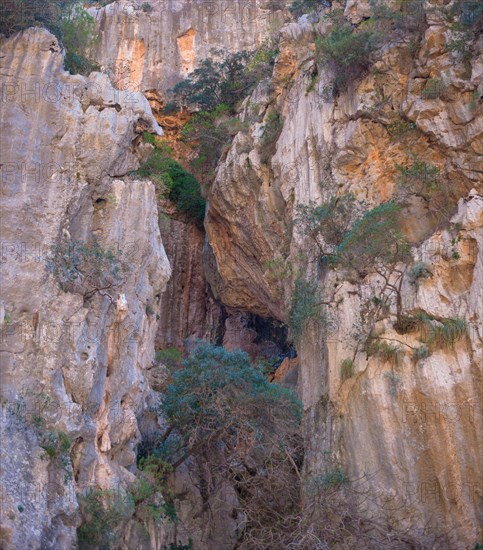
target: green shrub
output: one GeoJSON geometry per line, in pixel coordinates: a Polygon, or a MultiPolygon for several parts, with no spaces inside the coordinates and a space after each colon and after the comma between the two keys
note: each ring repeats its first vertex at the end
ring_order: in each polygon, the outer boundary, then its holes
{"type": "Polygon", "coordinates": [[[59,31],[58,25],[61,19],[62,12],[71,4],[71,0],[13,0],[10,2],[6,2],[2,7],[2,17],[0,20],[0,34],[4,34],[8,37],[27,28],[37,26],[43,26],[55,31],[56,36],[59,31]]]}
{"type": "Polygon", "coordinates": [[[341,380],[344,381],[350,378],[354,375],[355,368],[354,361],[351,359],[346,359],[342,361],[341,366],[341,380]]]}
{"type": "Polygon", "coordinates": [[[139,458],[138,464],[139,476],[137,482],[130,487],[130,491],[134,502],[136,517],[142,521],[147,530],[151,522],[155,524],[159,523],[163,519],[167,519],[171,521],[177,521],[177,516],[173,496],[168,488],[167,481],[169,475],[173,470],[172,465],[165,461],[159,452],[155,451],[139,458]]]}
{"type": "Polygon", "coordinates": [[[143,135],[143,141],[150,144],[155,145],[156,141],[156,137],[155,135],[148,132],[144,132],[143,135]]]}
{"type": "Polygon", "coordinates": [[[402,207],[393,201],[389,201],[378,206],[367,212],[357,221],[353,225],[337,248],[336,260],[339,265],[348,268],[353,268],[360,272],[364,272],[379,265],[390,268],[400,261],[407,261],[410,257],[409,248],[402,234],[399,224],[399,217],[402,207]]]}
{"type": "Polygon", "coordinates": [[[239,102],[249,95],[260,81],[271,75],[278,50],[271,41],[265,41],[258,49],[251,52],[243,51],[226,55],[226,52],[220,51],[212,52],[223,61],[216,61],[211,58],[206,59],[183,81],[178,84],[170,91],[177,106],[189,106],[203,111],[212,112],[220,105],[226,105],[233,115],[239,102]]]}
{"type": "Polygon", "coordinates": [[[431,192],[437,190],[439,172],[438,168],[420,159],[414,154],[412,157],[412,164],[406,167],[396,164],[396,167],[399,173],[399,177],[397,179],[397,183],[410,187],[417,192],[431,192]]]}
{"type": "Polygon", "coordinates": [[[260,143],[260,158],[263,163],[267,163],[274,153],[276,148],[276,144],[283,128],[283,120],[279,113],[274,111],[267,115],[263,128],[263,132],[260,143]]]}
{"type": "Polygon", "coordinates": [[[483,21],[483,4],[479,2],[469,2],[465,0],[455,0],[451,6],[448,14],[457,26],[457,28],[470,29],[476,29],[482,25],[483,21]]]}
{"type": "Polygon", "coordinates": [[[72,444],[72,440],[69,435],[62,431],[57,431],[43,431],[40,435],[39,440],[41,448],[44,450],[47,458],[52,459],[57,458],[69,453],[72,444]]]}
{"type": "Polygon", "coordinates": [[[117,254],[110,250],[102,247],[94,234],[91,243],[79,241],[71,241],[67,239],[63,239],[60,244],[52,247],[51,255],[47,258],[47,270],[54,275],[62,290],[66,292],[73,292],[82,294],[88,297],[99,291],[116,287],[121,284],[127,271],[127,267],[121,260],[117,254]]]}
{"type": "Polygon", "coordinates": [[[324,489],[328,489],[334,487],[338,487],[343,484],[348,482],[347,475],[339,468],[334,470],[326,473],[322,476],[321,480],[321,484],[324,489]]]}
{"type": "Polygon", "coordinates": [[[0,21],[0,33],[9,36],[32,26],[44,26],[57,37],[66,50],[65,67],[73,73],[88,74],[94,70],[98,70],[98,66],[88,57],[88,49],[97,38],[94,19],[83,8],[82,2],[74,0],[11,0],[2,10],[2,17],[0,21]]]}
{"type": "Polygon", "coordinates": [[[99,70],[99,66],[88,57],[88,50],[97,39],[96,25],[94,19],[83,7],[81,3],[74,3],[63,14],[60,24],[60,39],[66,50],[65,62],[65,66],[71,73],[87,75],[92,71],[99,70]]]}
{"type": "Polygon", "coordinates": [[[461,319],[457,318],[455,319],[442,319],[442,320],[432,324],[428,331],[427,343],[436,345],[440,347],[450,347],[454,345],[456,341],[466,336],[468,328],[466,322],[461,319]]]}
{"type": "Polygon", "coordinates": [[[114,492],[116,491],[95,489],[88,492],[84,495],[79,495],[79,500],[83,521],[77,530],[78,542],[79,550],[92,550],[93,548],[106,549],[104,550],[117,548],[118,538],[116,531],[120,524],[132,514],[133,510],[133,504],[131,499],[127,496],[114,492]]]}
{"type": "Polygon", "coordinates": [[[413,350],[413,359],[416,360],[422,360],[430,356],[432,354],[431,353],[428,347],[424,344],[423,344],[413,350]]]}
{"type": "Polygon", "coordinates": [[[323,317],[320,293],[316,282],[311,282],[298,278],[295,282],[294,290],[292,295],[291,306],[289,316],[289,325],[296,341],[300,340],[310,321],[314,321],[321,320],[323,317]]]}
{"type": "Polygon", "coordinates": [[[436,99],[440,97],[443,91],[443,85],[441,79],[437,78],[429,78],[426,82],[421,95],[425,99],[436,99]]]}
{"type": "Polygon", "coordinates": [[[156,351],[156,355],[155,358],[157,363],[162,363],[171,368],[173,368],[179,365],[182,359],[182,353],[178,349],[174,348],[166,348],[168,349],[160,350],[156,351]]]}
{"type": "Polygon", "coordinates": [[[387,372],[383,374],[386,379],[388,384],[388,391],[391,397],[396,398],[401,383],[400,379],[395,373],[391,372],[387,372]]]}
{"type": "Polygon", "coordinates": [[[155,148],[147,160],[135,173],[136,176],[149,178],[153,180],[161,196],[166,194],[168,198],[174,202],[178,211],[185,214],[199,225],[202,225],[205,213],[205,201],[202,196],[199,183],[193,175],[188,172],[178,163],[174,160],[170,158],[158,148],[155,148]]]}
{"type": "Polygon", "coordinates": [[[143,3],[141,6],[141,10],[146,13],[150,13],[154,10],[153,9],[152,5],[148,2],[143,2],[143,3]]]}
{"type": "Polygon", "coordinates": [[[174,469],[193,454],[206,457],[223,447],[226,451],[225,460],[242,456],[253,451],[251,446],[238,446],[239,441],[253,441],[259,450],[270,447],[274,439],[283,445],[284,439],[298,428],[301,413],[300,404],[291,392],[275,384],[269,383],[258,369],[252,366],[248,354],[238,350],[232,352],[200,341],[194,348],[189,357],[182,362],[182,368],[174,372],[162,403],[162,411],[168,423],[176,431],[175,442],[176,452],[172,459],[174,469]]]}
{"type": "Polygon", "coordinates": [[[400,347],[394,344],[383,341],[376,338],[370,338],[366,344],[365,350],[368,356],[375,356],[379,358],[384,362],[397,363],[400,355],[402,351],[400,347]]]}
{"type": "Polygon", "coordinates": [[[294,0],[290,6],[289,10],[294,17],[298,18],[305,14],[315,12],[325,7],[329,7],[330,3],[326,0],[294,0]]]}
{"type": "Polygon", "coordinates": [[[209,112],[214,110],[220,104],[228,105],[232,109],[240,99],[248,95],[251,86],[245,79],[245,68],[251,56],[246,50],[229,55],[222,62],[217,62],[210,58],[203,60],[200,65],[186,79],[175,86],[172,91],[178,105],[189,105],[209,112]]]}
{"type": "Polygon", "coordinates": [[[350,84],[365,74],[372,63],[371,57],[378,46],[380,41],[380,36],[373,28],[355,30],[343,16],[341,12],[333,11],[330,16],[333,22],[331,30],[323,36],[317,36],[315,41],[316,47],[316,57],[319,62],[333,73],[332,83],[335,94],[339,93],[346,89],[350,84]]]}
{"type": "Polygon", "coordinates": [[[425,279],[430,277],[431,273],[427,265],[423,262],[417,262],[410,268],[409,272],[409,276],[412,284],[417,284],[419,279],[425,279]]]}
{"type": "Polygon", "coordinates": [[[195,113],[184,127],[182,131],[182,139],[187,143],[194,144],[198,150],[198,155],[192,163],[192,167],[195,174],[203,181],[210,182],[213,177],[220,158],[228,149],[234,136],[246,126],[237,118],[230,115],[231,111],[229,106],[225,104],[220,104],[212,112],[202,111],[195,113]]]}
{"type": "Polygon", "coordinates": [[[347,193],[341,196],[333,197],[328,201],[320,205],[311,202],[307,205],[298,205],[296,210],[297,214],[294,223],[302,234],[310,238],[314,241],[318,248],[322,257],[332,259],[338,247],[344,239],[352,224],[356,221],[360,209],[357,204],[354,195],[347,193]]]}
{"type": "Polygon", "coordinates": [[[411,131],[416,129],[417,127],[415,123],[411,121],[407,121],[399,117],[394,121],[394,122],[390,123],[387,127],[388,132],[392,138],[399,137],[411,131]]]}

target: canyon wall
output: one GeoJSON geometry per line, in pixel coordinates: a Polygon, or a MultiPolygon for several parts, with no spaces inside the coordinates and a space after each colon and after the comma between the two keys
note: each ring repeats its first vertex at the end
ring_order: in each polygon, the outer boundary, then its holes
{"type": "MultiPolygon", "coordinates": [[[[331,76],[315,66],[314,28],[324,34],[327,23],[306,17],[283,26],[273,77],[260,83],[240,111],[246,124],[221,162],[207,197],[206,231],[159,213],[153,183],[128,176],[151,151],[141,138],[144,131],[163,134],[140,90],[162,95],[218,46],[232,52],[257,45],[287,14],[272,2],[210,2],[151,0],[152,12],[128,0],[90,9],[101,32],[95,55],[105,72],[83,77],[66,74],[58,42],[48,32],[35,28],[0,43],[2,90],[2,371],[2,463],[2,548],[73,548],[80,519],[77,493],[95,487],[122,492],[135,479],[136,447],[143,437],[163,428],[155,410],[164,372],[153,368],[154,348],[181,347],[186,338],[205,337],[232,348],[243,346],[254,356],[290,354],[277,376],[296,386],[304,405],[304,488],[327,472],[327,457],[341,466],[359,498],[359,510],[383,529],[406,533],[406,545],[472,550],[481,538],[482,504],[481,438],[483,226],[482,149],[483,39],[475,40],[468,63],[447,52],[450,28],[436,10],[428,9],[420,48],[395,33],[370,72],[336,97],[327,91],[331,76]],[[437,166],[451,193],[443,205],[413,196],[406,206],[404,228],[415,261],[425,264],[425,277],[415,279],[408,268],[402,281],[403,311],[408,316],[425,315],[436,326],[449,319],[464,319],[467,330],[450,345],[434,345],[418,358],[423,329],[399,331],[394,300],[374,328],[380,338],[398,346],[392,358],[366,352],[357,337],[365,331],[367,307],[381,296],[382,280],[375,275],[351,276],[320,264],[315,244],[296,229],[297,205],[325,201],[349,191],[371,208],[394,196],[399,164],[406,165],[416,157],[437,166]],[[71,253],[95,237],[101,248],[112,252],[122,271],[115,284],[63,291],[58,276],[74,277],[59,252],[71,253]],[[326,305],[322,316],[310,323],[296,345],[298,356],[294,361],[285,341],[295,279],[314,280],[326,305]],[[267,153],[263,133],[273,113],[283,122],[267,153]],[[349,375],[340,367],[350,360],[349,375]]],[[[178,536],[186,543],[192,537],[196,548],[234,547],[239,524],[229,515],[237,500],[232,488],[223,485],[208,503],[197,484],[210,473],[182,470],[175,481],[175,493],[184,494],[178,526],[144,528],[134,521],[127,524],[120,547],[162,548],[178,536]]],[[[366,3],[348,2],[346,13],[356,25],[368,14],[366,3]]]]}
{"type": "Polygon", "coordinates": [[[154,90],[166,92],[196,68],[203,59],[210,57],[212,51],[218,51],[218,58],[226,53],[252,49],[261,43],[275,28],[280,27],[287,17],[286,6],[290,3],[285,0],[219,0],[215,1],[181,0],[153,0],[148,3],[150,8],[143,10],[142,3],[129,0],[121,0],[100,8],[93,8],[89,10],[96,20],[100,38],[95,47],[95,58],[108,71],[119,86],[138,91],[154,90]]]}
{"type": "Polygon", "coordinates": [[[160,235],[153,183],[123,177],[149,153],[139,136],[145,130],[162,134],[143,95],[115,90],[106,76],[94,72],[90,77],[72,76],[63,70],[63,55],[55,38],[43,29],[31,29],[0,43],[2,80],[1,149],[2,179],[2,282],[1,317],[2,327],[1,392],[2,414],[1,521],[2,549],[33,548],[71,549],[76,545],[76,527],[81,523],[77,494],[96,489],[121,491],[136,478],[131,470],[136,463],[135,449],[140,437],[137,418],[143,414],[150,391],[145,372],[152,364],[160,296],[171,273],[160,235]],[[90,251],[89,263],[107,258],[98,268],[109,271],[111,262],[119,263],[120,274],[111,284],[99,285],[95,271],[84,281],[85,271],[69,279],[76,269],[89,268],[76,262],[84,247],[90,251]],[[62,290],[58,282],[78,284],[81,286],[62,290]],[[96,236],[97,252],[87,248],[96,236]]]}
{"type": "MultiPolygon", "coordinates": [[[[440,548],[472,548],[479,539],[482,514],[481,451],[478,442],[482,432],[481,406],[483,335],[480,322],[483,308],[481,288],[483,207],[482,137],[483,43],[480,34],[468,64],[459,61],[444,48],[451,35],[443,16],[431,5],[421,45],[414,54],[408,41],[395,34],[368,75],[335,98],[326,92],[331,74],[316,71],[312,24],[306,17],[283,28],[272,82],[262,82],[243,107],[241,117],[251,123],[249,130],[239,133],[219,168],[209,195],[209,208],[205,224],[218,269],[211,282],[225,304],[288,320],[293,282],[298,277],[317,282],[321,296],[328,302],[323,317],[310,323],[297,346],[300,361],[299,390],[304,406],[306,452],[304,467],[307,484],[326,472],[327,456],[334,457],[347,470],[367,515],[406,533],[421,543],[440,548]],[[357,331],[364,331],[368,304],[381,297],[381,280],[374,276],[344,278],[344,272],[328,270],[318,263],[316,246],[293,225],[297,204],[319,203],[349,191],[372,207],[394,196],[398,172],[395,164],[408,165],[417,157],[438,167],[441,180],[449,183],[451,197],[443,207],[446,226],[434,218],[437,206],[413,197],[404,209],[404,227],[414,258],[428,266],[428,277],[418,283],[405,273],[402,290],[404,310],[408,315],[422,313],[434,319],[465,319],[467,334],[448,348],[435,350],[428,358],[414,359],[414,350],[421,344],[418,332],[400,334],[394,329],[396,309],[394,299],[386,316],[374,325],[378,336],[398,346],[397,358],[370,357],[358,342],[357,331]],[[283,120],[273,157],[264,160],[263,132],[271,113],[279,113],[283,120]],[[423,93],[431,78],[443,84],[434,94],[423,93]],[[345,378],[340,371],[344,360],[350,361],[351,374],[345,378]],[[394,136],[394,123],[401,121],[407,130],[394,136]]],[[[352,4],[345,11],[357,23],[365,14],[352,4]]],[[[313,24],[322,34],[328,25],[322,20],[313,24]]]]}

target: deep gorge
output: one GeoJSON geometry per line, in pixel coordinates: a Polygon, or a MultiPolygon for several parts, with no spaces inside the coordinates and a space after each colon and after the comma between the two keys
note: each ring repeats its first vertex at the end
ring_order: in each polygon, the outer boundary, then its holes
{"type": "Polygon", "coordinates": [[[150,550],[365,549],[476,550],[483,547],[482,433],[483,295],[483,12],[479,3],[456,0],[365,1],[285,0],[168,0],[96,2],[13,0],[3,6],[0,30],[1,321],[1,549],[141,549],[150,550]]]}

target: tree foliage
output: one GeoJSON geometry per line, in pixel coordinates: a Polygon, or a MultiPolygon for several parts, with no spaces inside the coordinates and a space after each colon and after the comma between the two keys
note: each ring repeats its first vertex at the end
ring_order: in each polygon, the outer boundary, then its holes
{"type": "Polygon", "coordinates": [[[335,11],[329,16],[333,22],[331,30],[324,35],[316,37],[316,50],[317,58],[321,64],[331,71],[333,75],[332,86],[336,94],[347,88],[349,84],[361,77],[368,69],[372,63],[371,56],[380,43],[380,35],[375,29],[367,27],[355,30],[349,22],[343,16],[341,12],[335,11]]]}
{"type": "Polygon", "coordinates": [[[270,445],[276,440],[281,444],[288,435],[297,429],[300,418],[300,404],[288,390],[267,381],[260,370],[251,365],[248,355],[240,350],[231,351],[199,341],[188,358],[183,361],[182,368],[174,372],[163,401],[162,409],[167,421],[176,431],[180,438],[175,463],[180,463],[192,454],[198,454],[215,448],[223,454],[226,460],[235,455],[241,460],[245,454],[270,445]]]}
{"type": "Polygon", "coordinates": [[[359,219],[353,225],[345,235],[336,252],[336,260],[339,265],[349,268],[353,268],[360,272],[366,272],[378,266],[393,267],[396,263],[409,259],[409,249],[400,228],[399,218],[401,211],[401,206],[393,201],[388,201],[368,211],[359,219]]]}
{"type": "Polygon", "coordinates": [[[305,14],[315,12],[323,8],[328,8],[331,4],[331,0],[294,0],[290,6],[289,10],[296,19],[305,14]]]}
{"type": "Polygon", "coordinates": [[[97,65],[89,58],[88,49],[97,38],[94,19],[85,10],[82,3],[78,0],[11,0],[2,10],[2,18],[0,22],[0,33],[9,36],[28,28],[38,26],[45,27],[57,37],[66,50],[65,67],[73,73],[87,74],[97,69],[97,65]]]}
{"type": "Polygon", "coordinates": [[[96,548],[108,550],[109,549],[118,547],[118,528],[124,520],[130,516],[133,510],[132,500],[127,495],[123,495],[113,490],[92,489],[83,495],[79,495],[79,501],[82,517],[82,523],[77,530],[79,550],[89,550],[96,548]]]}
{"type": "Polygon", "coordinates": [[[297,216],[294,221],[300,232],[304,235],[312,239],[316,244],[322,257],[328,257],[333,255],[336,251],[337,247],[341,244],[350,228],[357,218],[360,208],[353,194],[347,193],[340,196],[336,196],[332,197],[327,201],[319,205],[312,201],[307,205],[297,205],[297,216]]]}
{"type": "Polygon", "coordinates": [[[127,266],[116,252],[102,247],[95,234],[90,242],[71,240],[64,238],[59,244],[54,246],[46,262],[48,271],[54,275],[62,290],[69,292],[79,293],[87,297],[91,296],[95,293],[117,287],[122,283],[128,270],[127,266]]]}
{"type": "Polygon", "coordinates": [[[316,282],[306,281],[298,277],[295,282],[294,289],[292,296],[289,318],[289,324],[294,338],[297,342],[302,336],[310,321],[318,320],[322,318],[322,310],[321,297],[316,282]]]}
{"type": "Polygon", "coordinates": [[[203,342],[198,342],[180,368],[174,371],[163,400],[162,411],[169,425],[162,447],[176,470],[184,461],[191,459],[208,468],[211,488],[223,480],[228,481],[236,490],[238,503],[234,512],[245,519],[238,548],[267,548],[277,537],[286,536],[287,523],[293,522],[294,512],[298,510],[302,454],[300,437],[297,433],[301,418],[301,405],[291,391],[266,380],[260,368],[252,365],[247,354],[239,350],[231,351],[203,342]]]}
{"type": "Polygon", "coordinates": [[[136,172],[136,176],[149,178],[153,180],[160,195],[165,196],[174,202],[178,211],[182,213],[199,225],[202,225],[205,213],[205,201],[202,195],[199,183],[195,177],[184,169],[179,163],[169,157],[160,149],[156,147],[147,160],[136,172]]]}
{"type": "Polygon", "coordinates": [[[179,83],[172,89],[173,99],[180,106],[186,106],[204,111],[211,112],[221,105],[226,105],[233,114],[237,105],[241,100],[248,96],[261,79],[271,74],[277,49],[268,41],[257,50],[252,52],[244,51],[231,54],[223,58],[225,52],[219,51],[213,51],[214,56],[223,60],[217,61],[212,58],[205,59],[185,80],[179,83]]]}

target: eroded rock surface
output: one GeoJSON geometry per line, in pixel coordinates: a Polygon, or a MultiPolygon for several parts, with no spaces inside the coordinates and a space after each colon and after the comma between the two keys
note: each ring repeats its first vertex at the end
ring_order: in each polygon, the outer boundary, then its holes
{"type": "Polygon", "coordinates": [[[171,270],[159,234],[154,186],[149,182],[117,178],[136,168],[145,153],[138,134],[144,130],[162,133],[143,95],[114,90],[105,75],[93,74],[88,78],[70,75],[63,70],[63,57],[56,39],[45,30],[31,29],[0,44],[2,81],[1,146],[2,180],[2,372],[2,549],[31,548],[69,549],[75,547],[76,529],[80,522],[77,492],[97,487],[122,491],[135,477],[130,471],[136,462],[135,447],[140,437],[136,418],[142,413],[149,390],[144,373],[153,360],[156,319],[146,313],[149,303],[155,313],[171,270]],[[53,246],[66,245],[67,263],[75,242],[87,243],[94,235],[102,249],[109,250],[123,262],[123,277],[117,286],[81,293],[63,291],[47,267],[53,246]]]}
{"type": "Polygon", "coordinates": [[[210,2],[191,0],[150,0],[151,10],[143,11],[139,2],[120,0],[99,9],[91,8],[90,12],[95,18],[98,25],[100,39],[96,47],[96,58],[111,74],[113,79],[120,87],[143,91],[152,90],[167,91],[188,74],[204,59],[212,55],[212,51],[233,52],[252,49],[263,41],[273,29],[282,24],[287,17],[287,11],[283,8],[291,2],[283,0],[279,2],[268,0],[243,1],[221,0],[210,2]]]}
{"type": "MultiPolygon", "coordinates": [[[[327,322],[311,324],[297,347],[300,362],[299,389],[305,408],[305,478],[308,483],[325,471],[327,452],[347,466],[350,480],[358,480],[367,515],[398,527],[425,544],[436,543],[449,548],[471,548],[478,539],[482,512],[481,464],[477,441],[481,429],[482,345],[481,249],[482,215],[482,180],[480,148],[483,122],[481,101],[470,101],[482,93],[481,37],[474,47],[474,54],[467,67],[445,51],[449,31],[434,9],[414,59],[405,43],[394,39],[369,74],[335,99],[323,91],[330,82],[330,74],[315,72],[312,26],[307,17],[284,27],[271,87],[262,82],[244,107],[241,117],[251,125],[248,131],[239,133],[219,168],[210,194],[206,227],[218,270],[209,280],[225,304],[288,319],[293,280],[299,276],[319,281],[320,292],[332,304],[327,309],[327,322]],[[293,229],[295,205],[324,200],[349,191],[372,207],[393,197],[398,172],[395,164],[409,165],[413,154],[438,168],[442,180],[449,182],[448,202],[444,206],[412,200],[405,211],[405,234],[413,246],[414,258],[428,265],[432,276],[415,285],[406,275],[403,291],[405,311],[409,314],[421,312],[438,319],[465,319],[468,333],[453,346],[437,348],[427,359],[413,360],[412,353],[421,343],[418,333],[400,335],[394,329],[394,303],[387,320],[377,325],[378,333],[403,349],[396,363],[368,355],[356,345],[355,330],[364,325],[364,312],[381,282],[369,277],[363,281],[343,281],[343,274],[319,268],[313,243],[293,229]],[[263,140],[264,126],[275,111],[284,119],[276,144],[267,163],[263,140]],[[430,77],[445,83],[435,94],[423,93],[430,77]],[[341,376],[341,362],[350,359],[354,374],[344,381],[341,376]],[[403,121],[405,130],[395,137],[393,123],[403,121]],[[438,225],[442,217],[453,222],[444,228],[438,225]]],[[[357,21],[362,17],[351,3],[357,21]]],[[[322,30],[327,23],[314,23],[322,30]]]]}

